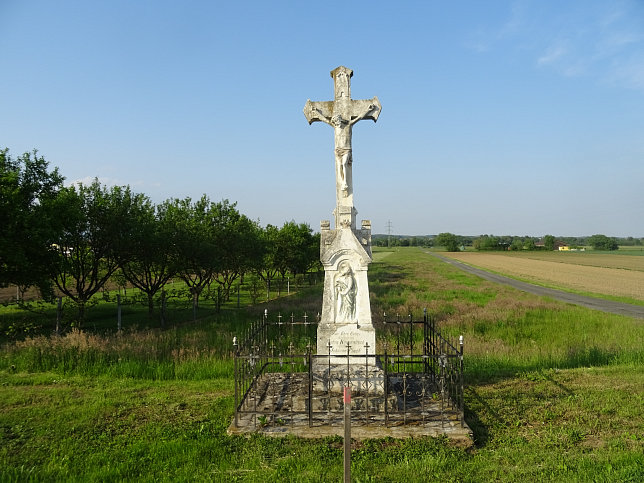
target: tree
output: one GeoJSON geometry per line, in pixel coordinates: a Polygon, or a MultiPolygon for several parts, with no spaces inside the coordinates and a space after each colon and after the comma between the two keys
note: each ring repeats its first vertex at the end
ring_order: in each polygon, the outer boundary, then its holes
{"type": "Polygon", "coordinates": [[[262,254],[262,262],[260,266],[255,269],[256,274],[266,283],[267,287],[269,287],[272,281],[277,275],[279,271],[279,247],[278,243],[279,237],[279,228],[270,224],[268,224],[261,232],[262,254]]]}
{"type": "Polygon", "coordinates": [[[149,316],[153,316],[154,306],[154,297],[176,273],[175,259],[171,249],[175,245],[174,228],[168,219],[167,206],[163,204],[156,207],[146,198],[142,204],[136,222],[137,229],[133,235],[131,249],[131,256],[121,267],[125,279],[147,295],[149,316]]]}
{"type": "Polygon", "coordinates": [[[85,316],[85,309],[92,296],[100,290],[119,267],[128,260],[131,255],[134,234],[138,228],[135,221],[141,218],[138,214],[145,202],[145,196],[132,193],[129,187],[115,187],[108,189],[100,185],[97,179],[89,186],[82,185],[74,186],[61,190],[56,201],[56,207],[62,228],[62,232],[56,244],[57,258],[51,269],[50,275],[57,288],[75,302],[78,307],[78,325],[82,326],[85,316]]]}
{"type": "Polygon", "coordinates": [[[617,242],[615,238],[610,238],[602,234],[597,234],[588,238],[587,243],[592,246],[593,249],[598,250],[617,250],[619,247],[617,242]]]}
{"type": "Polygon", "coordinates": [[[226,200],[214,206],[217,208],[215,233],[217,246],[221,256],[221,265],[215,279],[223,288],[225,301],[229,299],[232,284],[246,272],[256,270],[261,266],[263,258],[263,246],[260,229],[258,224],[239,212],[236,208],[236,204],[231,204],[226,200]]]}
{"type": "Polygon", "coordinates": [[[511,251],[519,251],[523,250],[524,244],[524,242],[519,238],[515,238],[510,245],[508,249],[511,251]]]}
{"type": "Polygon", "coordinates": [[[167,220],[174,229],[174,245],[172,249],[172,255],[176,264],[178,275],[188,286],[196,306],[202,292],[214,279],[222,264],[216,241],[215,229],[216,225],[216,207],[205,194],[201,199],[193,203],[190,198],[169,200],[165,202],[162,209],[166,211],[167,220]]]}
{"type": "Polygon", "coordinates": [[[534,250],[536,249],[536,245],[534,239],[530,237],[526,237],[525,239],[523,248],[526,250],[534,250]]]}
{"type": "Polygon", "coordinates": [[[49,269],[55,258],[55,254],[50,248],[56,240],[59,229],[54,204],[64,180],[57,169],[49,170],[49,165],[42,156],[38,158],[37,151],[26,153],[14,160],[8,153],[8,149],[0,150],[0,286],[16,283],[23,291],[30,286],[37,286],[44,297],[52,295],[52,288],[49,276],[49,269]]]}
{"type": "Polygon", "coordinates": [[[478,238],[474,240],[473,245],[475,249],[480,250],[499,250],[503,249],[500,239],[497,237],[493,236],[487,235],[482,235],[478,238]]]}
{"type": "Polygon", "coordinates": [[[308,224],[302,223],[297,225],[293,220],[284,224],[279,231],[276,242],[276,266],[283,280],[288,272],[295,274],[304,273],[310,269],[319,259],[319,237],[313,236],[312,230],[308,224]]]}
{"type": "Polygon", "coordinates": [[[458,241],[456,235],[449,233],[441,233],[436,237],[435,242],[437,245],[445,247],[446,250],[452,252],[459,251],[459,246],[458,241]]]}
{"type": "Polygon", "coordinates": [[[543,240],[545,249],[550,251],[554,250],[555,241],[555,237],[551,235],[546,235],[543,240]]]}

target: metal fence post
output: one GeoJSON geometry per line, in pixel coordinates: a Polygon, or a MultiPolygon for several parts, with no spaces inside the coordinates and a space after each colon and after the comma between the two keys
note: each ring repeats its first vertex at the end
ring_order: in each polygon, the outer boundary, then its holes
{"type": "Polygon", "coordinates": [[[62,297],[59,296],[58,299],[57,309],[56,320],[56,335],[60,335],[60,327],[62,316],[62,297]]]}
{"type": "Polygon", "coordinates": [[[385,418],[385,427],[388,427],[389,418],[388,417],[388,406],[389,386],[388,361],[387,350],[385,347],[384,354],[384,364],[383,362],[384,368],[384,390],[385,398],[384,402],[385,418]]]}
{"type": "Polygon", "coordinates": [[[233,339],[234,362],[234,366],[235,402],[235,407],[234,426],[238,428],[238,420],[239,398],[239,385],[238,362],[238,349],[239,347],[236,335],[233,339]]]}
{"type": "Polygon", "coordinates": [[[120,294],[117,294],[117,328],[118,332],[121,332],[122,324],[122,319],[121,314],[122,316],[121,305],[121,298],[120,294]]]}
{"type": "Polygon", "coordinates": [[[344,404],[344,483],[350,483],[351,479],[350,463],[351,463],[351,387],[344,387],[344,396],[343,400],[344,404]]]}
{"type": "Polygon", "coordinates": [[[461,334],[459,338],[460,348],[460,401],[461,423],[461,427],[464,427],[464,361],[463,357],[464,345],[464,338],[461,334]]]}
{"type": "Polygon", "coordinates": [[[310,344],[307,348],[308,370],[308,398],[309,402],[308,409],[308,413],[309,427],[312,427],[313,391],[313,384],[312,357],[310,344]]]}

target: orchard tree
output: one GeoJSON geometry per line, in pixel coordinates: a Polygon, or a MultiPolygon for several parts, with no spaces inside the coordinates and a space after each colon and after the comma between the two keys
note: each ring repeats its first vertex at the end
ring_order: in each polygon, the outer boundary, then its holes
{"type": "Polygon", "coordinates": [[[176,264],[178,276],[187,284],[196,306],[200,296],[204,289],[209,286],[221,268],[221,257],[218,250],[215,232],[217,207],[205,194],[201,199],[193,203],[190,198],[169,200],[165,202],[162,208],[166,213],[168,223],[174,227],[174,245],[172,249],[172,255],[176,264]]]}
{"type": "Polygon", "coordinates": [[[276,265],[283,280],[288,272],[295,274],[305,273],[316,264],[319,258],[319,237],[312,235],[312,230],[308,224],[302,223],[298,224],[293,221],[285,223],[279,231],[276,243],[276,265]]]}
{"type": "Polygon", "coordinates": [[[215,205],[216,210],[215,223],[215,236],[217,247],[221,257],[221,266],[217,273],[215,280],[222,286],[224,299],[228,300],[230,296],[230,291],[233,283],[245,273],[251,271],[256,271],[262,264],[264,247],[261,235],[261,230],[256,222],[251,220],[236,209],[236,205],[225,200],[215,205]]]}
{"type": "Polygon", "coordinates": [[[49,277],[49,266],[55,261],[55,254],[51,249],[52,245],[57,239],[59,229],[57,213],[54,205],[64,179],[59,173],[57,169],[49,170],[49,165],[42,156],[38,158],[37,151],[26,153],[14,160],[9,154],[8,149],[0,150],[0,287],[15,283],[23,291],[30,286],[37,286],[45,298],[52,295],[52,286],[49,277]]]}
{"type": "Polygon", "coordinates": [[[51,277],[57,288],[75,302],[78,307],[78,325],[82,326],[85,316],[85,309],[92,296],[100,290],[121,265],[129,260],[132,255],[133,240],[138,229],[137,223],[146,203],[146,196],[132,193],[129,187],[113,187],[108,189],[95,180],[88,186],[82,184],[61,190],[56,203],[57,215],[63,228],[56,244],[57,255],[56,261],[51,267],[51,277]]]}
{"type": "Polygon", "coordinates": [[[262,261],[260,266],[256,267],[255,272],[266,284],[269,288],[272,281],[277,275],[279,272],[279,247],[278,243],[279,239],[279,228],[270,224],[268,224],[261,232],[262,254],[262,261]]]}
{"type": "Polygon", "coordinates": [[[156,207],[146,198],[141,205],[136,222],[136,229],[133,233],[130,250],[131,255],[121,268],[124,278],[147,295],[149,317],[153,315],[154,309],[154,297],[176,273],[176,259],[173,255],[172,249],[175,243],[175,229],[168,219],[167,205],[163,204],[156,207]]]}

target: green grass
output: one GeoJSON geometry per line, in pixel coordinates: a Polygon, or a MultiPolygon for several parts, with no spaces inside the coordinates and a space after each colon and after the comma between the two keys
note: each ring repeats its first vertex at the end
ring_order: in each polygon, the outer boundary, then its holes
{"type": "MultiPolygon", "coordinates": [[[[118,328],[117,294],[121,294],[121,328],[126,329],[138,329],[161,328],[160,295],[155,298],[155,308],[151,317],[148,312],[147,297],[139,290],[132,287],[125,290],[117,290],[102,292],[92,298],[86,309],[86,319],[83,324],[82,329],[98,333],[112,333],[118,328]]],[[[229,300],[222,300],[218,306],[216,302],[216,287],[209,293],[204,293],[200,299],[197,311],[193,313],[192,300],[183,282],[176,282],[166,285],[167,298],[164,328],[171,327],[193,320],[204,321],[220,318],[220,312],[233,312],[240,308],[246,309],[254,306],[250,291],[251,277],[247,277],[240,289],[237,284],[233,285],[229,300]]],[[[15,304],[0,305],[0,342],[40,334],[50,335],[55,329],[57,314],[57,302],[47,303],[40,301],[30,301],[22,308],[15,304]]],[[[271,302],[272,306],[289,305],[285,300],[289,297],[287,281],[276,280],[271,285],[271,290],[268,294],[262,281],[255,304],[271,302]]],[[[69,299],[63,297],[61,329],[63,333],[78,327],[76,305],[69,299]]],[[[322,286],[323,274],[312,274],[307,281],[298,275],[298,286],[292,278],[290,285],[290,295],[311,290],[322,286]]]]}
{"type": "MultiPolygon", "coordinates": [[[[642,481],[644,477],[644,324],[639,320],[595,312],[522,293],[463,273],[415,248],[380,252],[369,270],[373,314],[420,312],[425,306],[448,335],[465,335],[466,420],[476,435],[474,448],[456,447],[444,438],[382,439],[353,443],[352,474],[355,481],[642,481]]],[[[321,284],[293,297],[271,302],[251,310],[229,307],[195,322],[178,323],[170,329],[129,330],[120,335],[103,331],[72,332],[61,338],[41,336],[4,344],[0,357],[0,481],[342,481],[342,438],[310,439],[226,436],[233,413],[231,338],[267,307],[271,313],[289,313],[300,308],[315,314],[320,302],[321,284]]]]}

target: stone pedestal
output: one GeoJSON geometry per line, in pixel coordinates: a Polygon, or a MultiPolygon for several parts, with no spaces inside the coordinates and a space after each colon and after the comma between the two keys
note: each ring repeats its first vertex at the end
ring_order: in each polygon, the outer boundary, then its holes
{"type": "MultiPolygon", "coordinates": [[[[368,266],[371,261],[371,223],[363,220],[361,230],[352,228],[353,223],[349,222],[337,229],[331,231],[329,221],[321,223],[321,240],[320,257],[325,270],[325,277],[322,312],[317,335],[317,355],[361,356],[349,359],[351,365],[365,365],[365,358],[376,353],[376,337],[371,318],[367,272],[368,266]]],[[[346,357],[331,359],[331,364],[347,364],[346,357]]],[[[369,357],[369,365],[375,366],[375,358],[369,357]]]]}

